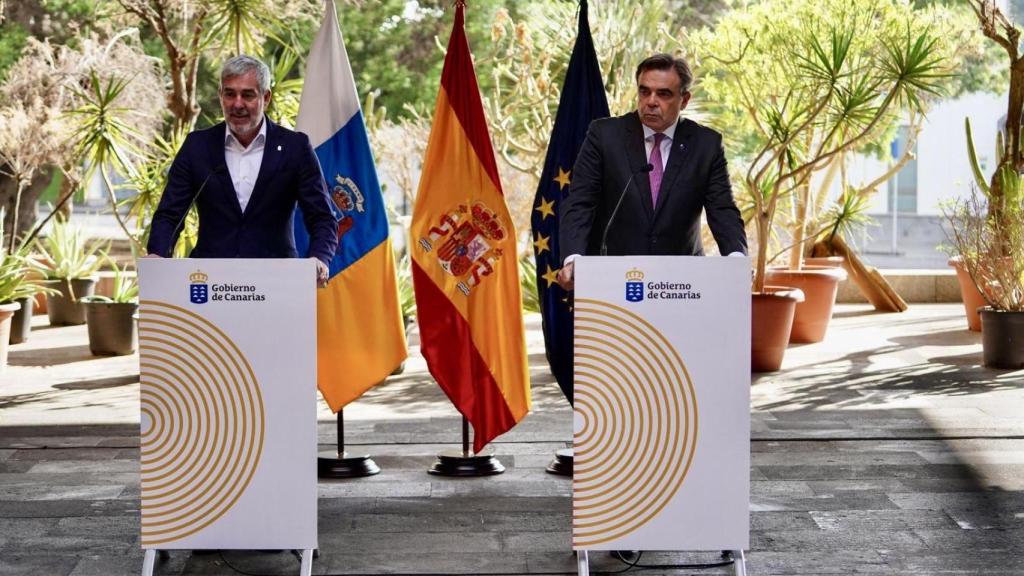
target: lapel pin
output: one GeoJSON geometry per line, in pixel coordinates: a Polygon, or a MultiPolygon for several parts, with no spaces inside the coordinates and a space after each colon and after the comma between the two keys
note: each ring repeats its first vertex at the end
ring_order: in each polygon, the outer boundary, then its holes
{"type": "Polygon", "coordinates": [[[276,149],[278,150],[276,151],[281,151],[282,149],[282,148],[279,144],[276,149]]]}

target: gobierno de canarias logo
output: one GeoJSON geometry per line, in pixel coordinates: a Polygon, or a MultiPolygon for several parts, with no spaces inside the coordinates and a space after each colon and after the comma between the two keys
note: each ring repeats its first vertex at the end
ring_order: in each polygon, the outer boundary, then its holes
{"type": "Polygon", "coordinates": [[[626,282],[625,286],[626,290],[626,300],[629,302],[641,302],[644,298],[644,286],[643,281],[645,276],[644,273],[636,268],[634,268],[625,274],[626,282]]]}
{"type": "Polygon", "coordinates": [[[198,270],[189,275],[190,284],[189,287],[190,302],[194,304],[204,304],[209,300],[208,275],[198,270]]]}

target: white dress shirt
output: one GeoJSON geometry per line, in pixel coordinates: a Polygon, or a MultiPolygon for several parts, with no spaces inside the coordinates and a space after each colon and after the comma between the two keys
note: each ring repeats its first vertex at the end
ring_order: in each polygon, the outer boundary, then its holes
{"type": "MultiPolygon", "coordinates": [[[[662,164],[662,170],[666,168],[674,136],[678,122],[672,124],[661,133],[665,136],[660,143],[662,164]]],[[[642,124],[644,137],[644,141],[647,158],[650,159],[653,150],[655,131],[647,126],[642,124]]]]}
{"type": "Polygon", "coordinates": [[[251,197],[262,162],[266,140],[267,124],[265,118],[257,135],[247,148],[242,145],[227,126],[225,133],[225,159],[241,210],[244,212],[251,197]]]}

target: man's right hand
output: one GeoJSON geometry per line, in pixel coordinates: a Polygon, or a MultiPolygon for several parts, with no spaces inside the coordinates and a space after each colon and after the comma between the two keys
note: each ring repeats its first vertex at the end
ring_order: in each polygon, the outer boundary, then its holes
{"type": "Polygon", "coordinates": [[[574,288],[574,262],[568,262],[558,271],[556,279],[557,283],[566,291],[572,291],[574,288]]]}

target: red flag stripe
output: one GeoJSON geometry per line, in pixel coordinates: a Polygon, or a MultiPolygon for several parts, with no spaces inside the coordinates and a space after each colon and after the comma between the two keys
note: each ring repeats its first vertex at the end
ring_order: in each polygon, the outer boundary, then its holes
{"type": "Polygon", "coordinates": [[[483,106],[464,27],[464,5],[460,1],[457,5],[454,25],[442,73],[441,84],[447,95],[450,104],[485,171],[493,182],[499,193],[503,194],[499,176],[483,110],[483,106]]]}
{"type": "Polygon", "coordinates": [[[452,402],[474,427],[473,447],[477,453],[494,438],[513,427],[516,421],[487,365],[472,342],[471,327],[448,298],[433,282],[416,261],[412,261],[412,269],[416,290],[418,321],[421,333],[421,353],[427,361],[430,372],[452,402]]]}

